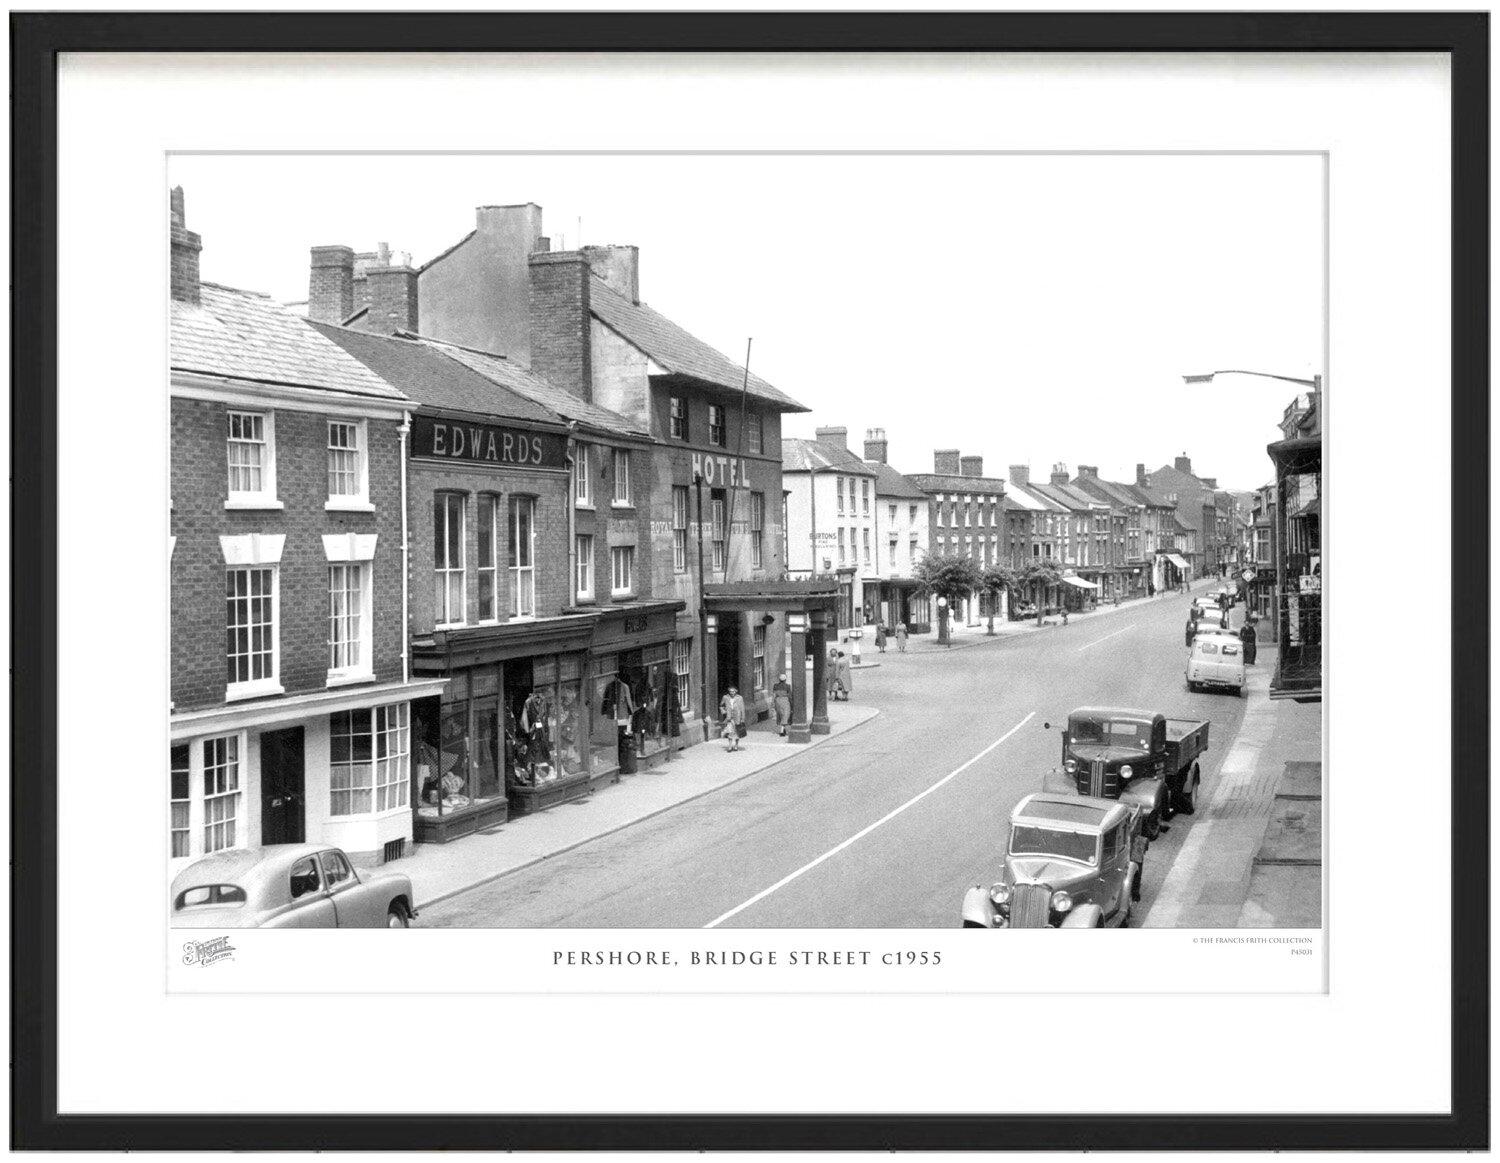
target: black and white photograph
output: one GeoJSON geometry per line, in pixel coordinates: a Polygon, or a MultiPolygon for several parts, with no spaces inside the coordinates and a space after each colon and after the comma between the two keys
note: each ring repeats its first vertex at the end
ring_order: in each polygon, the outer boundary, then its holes
{"type": "Polygon", "coordinates": [[[1395,14],[383,13],[39,15],[14,21],[13,763],[14,1145],[74,1149],[1114,1149],[1482,1146],[1488,1017],[1488,578],[1486,22],[1395,14]],[[1129,1028],[1127,1059],[1083,1060],[1129,1028]]]}
{"type": "Polygon", "coordinates": [[[163,807],[173,929],[308,927],[1320,929],[1322,917],[1322,514],[1321,439],[1338,387],[1324,376],[1326,160],[1318,154],[175,155],[168,160],[171,263],[171,792],[163,807]]]}

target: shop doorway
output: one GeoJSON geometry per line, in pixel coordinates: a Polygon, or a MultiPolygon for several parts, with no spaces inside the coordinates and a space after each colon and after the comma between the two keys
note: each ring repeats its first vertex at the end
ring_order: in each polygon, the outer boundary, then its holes
{"type": "Polygon", "coordinates": [[[741,645],[743,614],[719,614],[717,638],[717,689],[716,704],[711,713],[717,717],[717,701],[721,700],[731,686],[739,687],[744,695],[740,672],[741,645]]]}
{"type": "Polygon", "coordinates": [[[261,757],[262,831],[261,844],[266,845],[304,842],[305,837],[304,770],[304,729],[299,726],[278,731],[263,733],[260,737],[261,757]]]}

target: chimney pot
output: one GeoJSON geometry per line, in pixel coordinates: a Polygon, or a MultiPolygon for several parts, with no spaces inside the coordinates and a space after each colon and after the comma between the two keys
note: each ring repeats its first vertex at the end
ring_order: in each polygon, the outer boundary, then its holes
{"type": "Polygon", "coordinates": [[[883,464],[887,463],[888,445],[883,428],[872,428],[867,430],[864,446],[864,460],[883,464]]]}
{"type": "Polygon", "coordinates": [[[838,447],[847,450],[847,427],[838,426],[836,427],[820,427],[815,430],[817,442],[827,443],[838,447]]]}

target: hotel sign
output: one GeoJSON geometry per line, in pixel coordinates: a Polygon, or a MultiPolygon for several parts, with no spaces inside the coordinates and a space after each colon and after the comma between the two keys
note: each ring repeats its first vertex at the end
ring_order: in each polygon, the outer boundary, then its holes
{"type": "Polygon", "coordinates": [[[478,423],[463,423],[417,414],[411,421],[411,455],[415,458],[472,464],[490,464],[499,467],[566,469],[566,436],[559,433],[540,432],[478,423]]]}

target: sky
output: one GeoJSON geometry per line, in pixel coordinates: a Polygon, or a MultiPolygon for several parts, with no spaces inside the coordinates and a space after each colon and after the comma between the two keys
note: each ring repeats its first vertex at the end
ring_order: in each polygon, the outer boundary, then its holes
{"type": "Polygon", "coordinates": [[[867,428],[885,428],[891,465],[906,473],[931,472],[935,448],[982,456],[987,476],[1024,463],[1042,480],[1056,463],[1097,465],[1106,479],[1133,480],[1137,462],[1152,470],[1183,454],[1223,488],[1250,490],[1271,479],[1265,444],[1280,438],[1277,422],[1298,386],[1239,374],[1187,386],[1182,375],[1239,368],[1306,379],[1324,371],[1324,183],[1322,158],[1304,155],[775,154],[273,155],[174,155],[167,166],[170,184],[184,186],[188,227],[203,236],[202,277],[295,302],[307,297],[309,247],[334,243],[371,251],[380,241],[424,264],[472,230],[475,206],[537,202],[555,249],[593,243],[639,246],[641,299],[740,363],[751,339],[750,368],[813,411],[787,417],[783,434],[810,437],[819,425],[845,426],[857,452],[867,428]]]}

